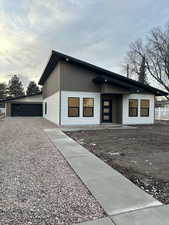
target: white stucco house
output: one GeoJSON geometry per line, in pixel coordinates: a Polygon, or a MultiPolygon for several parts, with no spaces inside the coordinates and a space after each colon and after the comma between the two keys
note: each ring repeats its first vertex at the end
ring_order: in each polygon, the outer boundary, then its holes
{"type": "Polygon", "coordinates": [[[53,122],[58,125],[94,125],[104,123],[138,124],[153,124],[155,117],[155,96],[163,96],[168,95],[168,93],[125,77],[115,73],[96,66],[64,54],[54,51],[53,51],[40,79],[39,84],[43,86],[42,94],[43,98],[43,117],[53,122]]]}

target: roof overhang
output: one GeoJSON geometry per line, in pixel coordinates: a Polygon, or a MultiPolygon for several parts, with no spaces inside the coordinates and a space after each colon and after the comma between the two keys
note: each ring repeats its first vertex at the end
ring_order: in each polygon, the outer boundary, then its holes
{"type": "Polygon", "coordinates": [[[52,53],[49,60],[47,65],[39,81],[40,86],[41,85],[45,85],[44,84],[52,72],[55,68],[59,61],[64,61],[70,63],[75,64],[88,69],[96,73],[100,76],[102,77],[103,75],[107,77],[106,80],[111,83],[118,83],[118,85],[122,85],[124,87],[135,90],[146,91],[153,94],[157,96],[165,96],[169,95],[169,93],[166,92],[153,87],[134,80],[118,74],[111,71],[106,70],[102,68],[89,63],[72,57],[61,53],[60,52],[52,51],[52,53]]]}
{"type": "Polygon", "coordinates": [[[128,84],[122,81],[116,80],[112,78],[110,78],[106,76],[102,75],[103,76],[97,76],[97,77],[93,79],[93,82],[96,84],[102,84],[100,85],[106,84],[111,85],[115,85],[120,88],[126,89],[128,91],[132,93],[133,92],[143,92],[143,89],[138,87],[133,86],[135,85],[128,84]]]}

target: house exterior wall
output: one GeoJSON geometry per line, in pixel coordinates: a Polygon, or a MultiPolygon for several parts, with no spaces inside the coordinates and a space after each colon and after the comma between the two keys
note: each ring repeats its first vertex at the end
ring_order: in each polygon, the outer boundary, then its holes
{"type": "Polygon", "coordinates": [[[60,64],[59,62],[53,71],[50,75],[48,79],[46,81],[43,87],[43,91],[42,89],[43,95],[43,99],[47,98],[51,96],[60,90],[60,64]]]}
{"type": "Polygon", "coordinates": [[[6,116],[11,116],[11,103],[7,102],[9,103],[6,103],[6,116]]]}
{"type": "Polygon", "coordinates": [[[104,94],[104,93],[109,94],[129,94],[129,93],[126,89],[118,87],[117,85],[111,85],[104,83],[106,84],[102,84],[101,87],[101,93],[104,94]]]}
{"type": "MultiPolygon", "coordinates": [[[[60,61],[45,83],[43,87],[43,100],[44,98],[43,109],[46,101],[48,109],[47,115],[43,115],[45,118],[59,125],[71,125],[100,124],[101,118],[101,94],[121,94],[122,97],[114,98],[112,106],[115,109],[112,109],[112,122],[120,122],[124,124],[150,124],[154,123],[154,95],[148,94],[129,94],[125,89],[114,86],[100,85],[93,84],[93,80],[98,74],[82,67],[72,64],[68,62],[60,61]],[[68,97],[80,97],[80,117],[68,117],[68,97]],[[94,98],[94,117],[83,117],[83,98],[88,97],[94,98]],[[129,117],[129,109],[128,100],[131,98],[135,98],[139,100],[138,117],[129,117]],[[150,99],[150,113],[149,117],[140,117],[140,99],[150,99]]],[[[42,111],[45,112],[45,110],[42,111]]]]}
{"type": "Polygon", "coordinates": [[[95,92],[91,92],[67,91],[61,91],[61,125],[89,125],[100,124],[100,93],[95,92]],[[80,116],[78,117],[68,117],[68,97],[79,97],[80,99],[80,116]],[[83,98],[94,98],[94,117],[83,117],[83,98]]]}
{"type": "Polygon", "coordinates": [[[52,122],[58,125],[60,124],[60,91],[59,91],[54,94],[44,99],[43,104],[43,117],[52,122]],[[47,103],[47,112],[45,115],[45,103],[47,103]]]}
{"type": "Polygon", "coordinates": [[[66,62],[61,62],[60,68],[61,80],[60,80],[61,82],[60,89],[64,91],[72,91],[91,92],[100,92],[100,85],[97,85],[92,82],[92,81],[98,74],[82,67],[66,62]]]}
{"type": "Polygon", "coordinates": [[[112,102],[112,123],[122,123],[122,95],[113,95],[112,102]]]}
{"type": "Polygon", "coordinates": [[[122,122],[124,124],[153,124],[154,122],[154,103],[155,105],[154,99],[154,95],[146,94],[132,94],[128,95],[123,95],[123,105],[122,122]],[[140,100],[142,99],[146,99],[150,100],[149,117],[141,117],[140,114],[140,100]],[[129,117],[129,99],[138,99],[138,117],[129,117]]]}

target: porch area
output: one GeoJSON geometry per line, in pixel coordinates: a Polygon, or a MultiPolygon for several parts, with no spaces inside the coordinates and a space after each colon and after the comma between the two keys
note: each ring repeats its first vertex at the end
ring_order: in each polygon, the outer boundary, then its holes
{"type": "Polygon", "coordinates": [[[92,130],[90,131],[99,130],[106,130],[110,129],[108,130],[117,129],[135,129],[137,128],[133,126],[129,126],[115,123],[102,123],[98,125],[82,125],[66,126],[62,126],[58,127],[64,132],[77,131],[88,131],[92,130]]]}
{"type": "Polygon", "coordinates": [[[122,94],[101,94],[101,121],[100,121],[103,126],[106,124],[114,125],[118,126],[118,125],[122,124],[122,94]]]}

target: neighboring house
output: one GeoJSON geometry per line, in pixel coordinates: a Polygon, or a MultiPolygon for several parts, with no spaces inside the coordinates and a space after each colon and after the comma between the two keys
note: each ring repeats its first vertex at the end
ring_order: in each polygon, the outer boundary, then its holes
{"type": "Polygon", "coordinates": [[[6,112],[6,116],[42,116],[43,112],[42,111],[42,101],[43,103],[42,95],[40,92],[39,94],[35,94],[30,96],[25,96],[10,98],[3,100],[0,101],[0,104],[4,104],[5,102],[6,112]]]}
{"type": "Polygon", "coordinates": [[[156,107],[165,107],[169,108],[169,101],[167,100],[163,100],[159,101],[156,101],[155,106],[156,107]]]}
{"type": "Polygon", "coordinates": [[[168,95],[168,93],[125,77],[120,75],[93,65],[88,63],[52,50],[52,53],[48,63],[40,79],[39,84],[44,86],[42,91],[43,99],[43,116],[47,119],[58,125],[81,125],[107,123],[136,124],[154,124],[154,114],[155,96],[163,96],[168,95]]]}
{"type": "Polygon", "coordinates": [[[5,103],[0,103],[0,114],[5,114],[6,112],[5,103]]]}
{"type": "Polygon", "coordinates": [[[163,100],[159,101],[156,101],[155,108],[155,119],[160,120],[169,120],[169,101],[167,100],[163,100]]]}

